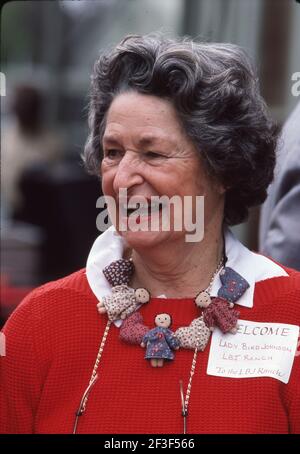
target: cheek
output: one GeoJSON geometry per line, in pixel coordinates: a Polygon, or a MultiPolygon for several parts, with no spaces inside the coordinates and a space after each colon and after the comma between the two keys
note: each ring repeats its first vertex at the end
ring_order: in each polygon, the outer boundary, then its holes
{"type": "Polygon", "coordinates": [[[101,178],[105,172],[106,168],[105,170],[105,165],[103,159],[100,165],[100,172],[101,178]]]}
{"type": "Polygon", "coordinates": [[[208,183],[202,170],[199,166],[198,160],[189,162],[187,166],[181,169],[179,176],[181,176],[180,180],[180,184],[177,184],[177,187],[181,189],[188,194],[193,195],[205,195],[207,191],[206,192],[206,187],[208,183]]]}
{"type": "Polygon", "coordinates": [[[195,192],[199,195],[203,195],[210,199],[210,198],[214,198],[214,196],[217,192],[215,187],[215,183],[206,175],[205,175],[203,171],[199,170],[197,174],[195,171],[193,176],[194,178],[194,182],[195,192]]]}
{"type": "Polygon", "coordinates": [[[103,194],[111,194],[113,193],[113,189],[114,173],[112,170],[113,169],[104,169],[102,166],[101,171],[101,181],[103,194]]]}
{"type": "Polygon", "coordinates": [[[102,187],[102,191],[104,195],[105,195],[109,193],[108,189],[108,185],[107,180],[106,178],[102,176],[101,183],[102,187]]]}
{"type": "Polygon", "coordinates": [[[196,195],[200,195],[203,196],[207,195],[206,185],[205,184],[201,184],[201,182],[197,182],[195,186],[195,191],[196,195]]]}

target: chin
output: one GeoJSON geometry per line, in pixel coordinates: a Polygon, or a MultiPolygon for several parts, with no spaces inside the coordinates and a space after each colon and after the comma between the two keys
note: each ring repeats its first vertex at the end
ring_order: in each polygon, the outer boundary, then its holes
{"type": "Polygon", "coordinates": [[[123,231],[119,233],[126,241],[131,248],[139,250],[139,249],[152,248],[160,245],[160,244],[169,240],[170,241],[172,237],[172,232],[160,232],[140,231],[136,232],[128,231],[125,232],[123,231]]]}

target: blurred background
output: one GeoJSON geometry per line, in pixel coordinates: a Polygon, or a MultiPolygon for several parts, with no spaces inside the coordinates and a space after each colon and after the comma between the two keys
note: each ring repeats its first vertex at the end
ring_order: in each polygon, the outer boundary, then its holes
{"type": "MultiPolygon", "coordinates": [[[[2,322],[30,289],[49,280],[56,279],[85,266],[88,251],[99,232],[96,228],[96,199],[101,195],[100,182],[85,173],[80,158],[87,135],[87,109],[90,74],[95,60],[102,49],[113,46],[126,34],[162,30],[174,35],[188,35],[200,40],[232,42],[244,47],[257,63],[262,92],[275,119],[282,124],[297,103],[297,97],[292,95],[292,75],[300,70],[300,4],[295,0],[87,0],[69,1],[12,1],[5,4],[1,11],[1,72],[6,76],[1,78],[1,289],[0,307],[2,322]]],[[[257,250],[259,209],[253,209],[247,222],[234,228],[240,239],[250,248],[257,250]]]]}

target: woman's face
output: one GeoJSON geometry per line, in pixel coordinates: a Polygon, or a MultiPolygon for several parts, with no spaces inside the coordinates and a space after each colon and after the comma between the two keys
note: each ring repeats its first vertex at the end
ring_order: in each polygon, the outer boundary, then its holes
{"type": "MultiPolygon", "coordinates": [[[[220,209],[223,190],[211,181],[205,173],[194,145],[184,132],[176,114],[176,110],[170,102],[155,96],[145,95],[133,92],[118,95],[112,103],[108,112],[103,139],[104,157],[101,166],[103,195],[112,197],[117,205],[116,218],[112,220],[118,231],[127,241],[131,247],[136,248],[152,247],[164,241],[170,241],[186,235],[185,223],[182,222],[183,228],[179,232],[174,226],[174,210],[164,203],[162,210],[153,202],[151,214],[147,208],[141,209],[138,218],[122,207],[127,203],[126,197],[135,201],[148,201],[150,210],[150,200],[155,201],[156,197],[166,196],[164,200],[169,200],[176,195],[184,203],[184,196],[190,196],[195,202],[196,196],[205,196],[205,224],[209,223],[215,214],[216,210],[220,209]],[[122,231],[130,216],[135,220],[134,224],[139,226],[140,231],[122,231]],[[162,217],[170,209],[169,219],[170,228],[164,232],[162,217]],[[151,230],[151,223],[156,226],[155,231],[151,230]],[[124,198],[119,190],[123,190],[124,198]]],[[[193,214],[195,222],[195,203],[188,214],[193,214]]]]}

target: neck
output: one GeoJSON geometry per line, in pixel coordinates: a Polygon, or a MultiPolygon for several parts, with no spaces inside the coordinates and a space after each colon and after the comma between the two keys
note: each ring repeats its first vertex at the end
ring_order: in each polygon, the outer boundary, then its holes
{"type": "Polygon", "coordinates": [[[188,243],[181,240],[160,244],[156,247],[142,250],[134,250],[132,256],[135,266],[135,272],[131,284],[134,287],[144,287],[148,289],[152,296],[158,296],[162,294],[169,298],[194,297],[200,291],[207,288],[223,254],[224,247],[222,229],[222,225],[217,228],[206,231],[202,242],[188,243]]]}

